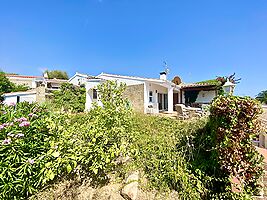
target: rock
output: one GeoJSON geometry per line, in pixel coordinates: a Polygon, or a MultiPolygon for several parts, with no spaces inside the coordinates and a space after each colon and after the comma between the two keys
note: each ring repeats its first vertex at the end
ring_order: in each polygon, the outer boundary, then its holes
{"type": "Polygon", "coordinates": [[[127,184],[121,191],[121,195],[125,198],[123,199],[130,200],[136,200],[138,195],[138,182],[134,181],[136,182],[133,182],[129,184],[127,184]]]}
{"type": "Polygon", "coordinates": [[[91,187],[87,186],[80,186],[82,187],[78,188],[78,193],[79,193],[75,199],[80,200],[92,200],[95,192],[95,189],[91,187]]]}
{"type": "Polygon", "coordinates": [[[119,184],[113,184],[105,186],[101,188],[97,189],[92,199],[93,200],[122,200],[124,199],[120,196],[119,191],[121,187],[121,185],[119,184]]]}
{"type": "Polygon", "coordinates": [[[124,200],[124,198],[118,193],[112,192],[110,195],[110,196],[109,200],[124,200]]]}
{"type": "Polygon", "coordinates": [[[122,188],[121,193],[121,195],[125,198],[123,199],[130,200],[137,200],[138,194],[138,188],[139,172],[137,171],[129,175],[129,176],[126,180],[126,185],[122,188]]]}
{"type": "Polygon", "coordinates": [[[127,184],[131,182],[136,181],[138,182],[139,178],[139,173],[140,172],[136,171],[132,173],[131,173],[126,180],[126,182],[127,184]]]}

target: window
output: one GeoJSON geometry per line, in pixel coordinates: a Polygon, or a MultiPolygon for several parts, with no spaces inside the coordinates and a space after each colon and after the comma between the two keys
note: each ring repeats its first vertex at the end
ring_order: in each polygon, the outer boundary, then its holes
{"type": "Polygon", "coordinates": [[[153,102],[153,92],[151,91],[149,91],[149,101],[150,103],[153,102]]]}
{"type": "Polygon", "coordinates": [[[97,90],[95,89],[93,89],[93,99],[97,99],[97,90]]]}

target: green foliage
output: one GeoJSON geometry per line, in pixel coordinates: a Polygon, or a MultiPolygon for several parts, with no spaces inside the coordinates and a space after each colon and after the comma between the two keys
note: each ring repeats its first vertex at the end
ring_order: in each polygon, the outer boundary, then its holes
{"type": "Polygon", "coordinates": [[[54,70],[48,71],[48,70],[44,73],[47,73],[49,79],[55,79],[53,78],[57,79],[61,79],[68,80],[69,78],[67,72],[59,70],[54,70]]]}
{"type": "Polygon", "coordinates": [[[12,92],[13,88],[13,83],[9,81],[10,80],[6,77],[4,72],[0,72],[0,95],[2,95],[4,93],[12,92]]]}
{"type": "Polygon", "coordinates": [[[75,115],[62,113],[59,115],[54,115],[49,119],[48,128],[51,133],[61,135],[50,142],[51,146],[50,155],[53,155],[54,160],[46,164],[46,166],[52,179],[65,174],[77,175],[81,178],[90,177],[96,181],[103,181],[107,179],[107,173],[111,171],[116,165],[116,158],[125,154],[128,143],[128,136],[131,131],[131,110],[126,106],[127,100],[122,99],[123,90],[126,89],[124,85],[108,81],[98,87],[99,97],[102,102],[103,106],[99,106],[95,104],[89,113],[75,115]]]}
{"type": "Polygon", "coordinates": [[[21,91],[25,91],[29,89],[27,86],[23,85],[16,85],[9,80],[5,75],[5,73],[0,71],[0,102],[4,100],[3,95],[4,93],[15,92],[21,91]]]}
{"type": "Polygon", "coordinates": [[[205,119],[199,121],[185,122],[175,120],[167,118],[155,117],[140,115],[141,116],[136,115],[134,123],[134,128],[131,151],[134,158],[134,163],[138,169],[144,170],[146,177],[147,177],[152,188],[156,188],[160,190],[168,190],[172,189],[178,191],[180,199],[200,199],[204,198],[206,193],[205,184],[205,177],[203,177],[201,172],[195,173],[191,171],[189,162],[186,161],[192,159],[191,153],[194,148],[189,141],[192,134],[205,127],[206,121],[205,119]]]}
{"type": "Polygon", "coordinates": [[[66,111],[75,112],[83,112],[85,108],[86,96],[86,91],[84,87],[81,87],[75,86],[69,83],[63,83],[60,88],[60,90],[56,91],[53,92],[54,96],[53,95],[52,102],[53,106],[57,108],[58,109],[62,109],[66,111]]]}
{"type": "MultiPolygon", "coordinates": [[[[9,106],[1,105],[0,126],[0,199],[24,199],[53,181],[65,177],[71,178],[76,175],[82,180],[88,176],[92,180],[101,181],[107,179],[107,174],[115,169],[120,171],[137,170],[144,172],[150,187],[165,191],[176,190],[180,199],[220,199],[245,200],[250,198],[252,193],[256,191],[259,178],[262,172],[261,162],[262,158],[255,150],[250,140],[258,131],[257,117],[260,112],[258,103],[250,99],[230,96],[217,98],[212,104],[210,118],[205,118],[189,121],[180,121],[167,118],[134,114],[129,106],[128,100],[123,98],[123,93],[126,85],[111,81],[107,81],[96,88],[102,105],[94,104],[92,109],[87,113],[78,114],[66,113],[51,113],[44,107],[36,104],[20,103],[15,106],[9,106]],[[231,177],[237,177],[242,183],[241,193],[235,193],[231,191],[231,177]],[[123,167],[117,164],[119,158],[128,155],[133,159],[128,165],[123,167]]],[[[67,90],[73,90],[72,85],[66,85],[67,90]]]]}
{"type": "Polygon", "coordinates": [[[263,103],[267,104],[267,90],[261,92],[257,95],[256,99],[260,101],[262,103],[263,103]]]}
{"type": "Polygon", "coordinates": [[[263,172],[263,158],[256,150],[251,141],[260,131],[260,125],[258,121],[259,114],[261,113],[261,107],[258,102],[247,97],[244,98],[231,96],[225,97],[221,96],[212,103],[211,110],[211,122],[213,126],[212,132],[215,134],[215,146],[218,156],[218,162],[221,169],[229,178],[236,177],[240,182],[240,190],[248,194],[254,194],[258,192],[259,184],[259,179],[263,172]]]}
{"type": "Polygon", "coordinates": [[[189,91],[184,91],[185,102],[186,106],[188,104],[194,103],[196,100],[198,96],[199,92],[200,91],[195,90],[191,90],[189,91]]]}
{"type": "Polygon", "coordinates": [[[218,79],[210,79],[212,80],[207,80],[198,82],[196,83],[202,84],[206,84],[220,86],[222,85],[222,82],[218,79]]]}
{"type": "Polygon", "coordinates": [[[18,85],[14,84],[13,87],[12,92],[26,91],[29,90],[29,87],[25,85],[18,85]]]}
{"type": "Polygon", "coordinates": [[[43,169],[47,160],[45,155],[49,148],[49,141],[52,136],[47,129],[45,121],[48,114],[43,106],[41,107],[35,104],[20,103],[15,106],[7,106],[3,105],[1,106],[0,125],[0,170],[0,199],[23,199],[34,192],[43,184],[44,176],[42,172],[43,169]]]}

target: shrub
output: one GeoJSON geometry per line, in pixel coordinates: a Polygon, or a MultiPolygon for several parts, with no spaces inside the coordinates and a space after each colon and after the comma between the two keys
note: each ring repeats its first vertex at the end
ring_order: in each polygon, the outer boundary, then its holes
{"type": "Polygon", "coordinates": [[[58,91],[54,91],[54,96],[52,100],[52,103],[54,107],[58,109],[62,109],[66,111],[75,112],[83,112],[85,108],[86,96],[86,92],[84,87],[81,87],[75,86],[69,83],[63,83],[58,91]]]}
{"type": "Polygon", "coordinates": [[[68,80],[69,78],[67,72],[59,70],[53,70],[49,71],[47,70],[43,73],[47,73],[49,79],[55,79],[53,78],[57,79],[61,79],[68,80]]]}
{"type": "Polygon", "coordinates": [[[256,194],[259,187],[258,181],[263,172],[263,158],[256,150],[251,141],[260,131],[260,125],[258,119],[259,115],[261,112],[261,107],[258,102],[247,97],[246,98],[230,96],[221,96],[212,103],[211,110],[211,122],[213,127],[212,131],[215,136],[215,146],[218,156],[218,162],[222,171],[229,177],[228,182],[233,177],[238,179],[241,192],[249,194],[256,194]]]}
{"type": "Polygon", "coordinates": [[[115,167],[115,161],[118,156],[125,154],[128,142],[127,136],[131,129],[131,111],[127,106],[127,100],[123,99],[122,95],[125,88],[124,84],[119,84],[115,82],[108,81],[98,86],[99,97],[103,105],[102,107],[95,104],[89,113],[76,115],[67,114],[55,115],[50,119],[49,126],[51,132],[60,134],[60,137],[54,140],[53,145],[57,147],[52,154],[56,154],[59,156],[50,164],[50,168],[54,175],[63,173],[67,171],[69,173],[74,172],[80,175],[84,175],[101,180],[106,179],[107,173],[115,167]],[[58,174],[58,169],[64,170],[58,174]]]}
{"type": "Polygon", "coordinates": [[[146,116],[144,115],[135,115],[134,127],[131,151],[134,159],[133,163],[137,169],[143,170],[152,188],[154,188],[165,191],[171,190],[175,190],[178,192],[181,199],[203,199],[206,193],[205,184],[205,177],[203,177],[201,171],[194,173],[191,169],[189,160],[192,160],[192,151],[195,147],[191,145],[191,135],[194,135],[198,130],[203,128],[207,124],[205,119],[197,121],[185,122],[175,120],[167,118],[146,116]]]}
{"type": "Polygon", "coordinates": [[[0,199],[22,199],[36,191],[43,183],[44,175],[42,171],[45,165],[45,155],[49,148],[49,141],[52,136],[49,132],[46,125],[46,118],[48,114],[44,107],[39,106],[36,104],[21,103],[14,106],[7,106],[3,105],[1,106],[0,125],[0,180],[0,199]]]}
{"type": "Polygon", "coordinates": [[[1,103],[4,99],[3,94],[6,93],[12,92],[25,91],[29,89],[30,88],[24,85],[16,85],[13,83],[6,77],[4,72],[0,71],[0,101],[1,103]]]}

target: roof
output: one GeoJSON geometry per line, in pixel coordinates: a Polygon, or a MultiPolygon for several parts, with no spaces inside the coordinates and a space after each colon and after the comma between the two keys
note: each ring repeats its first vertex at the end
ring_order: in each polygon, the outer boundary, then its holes
{"type": "Polygon", "coordinates": [[[5,76],[11,78],[11,77],[18,78],[32,78],[30,79],[36,78],[40,78],[43,76],[35,76],[21,75],[9,74],[5,74],[5,76]]]}
{"type": "Polygon", "coordinates": [[[182,89],[190,88],[194,88],[209,87],[216,87],[217,85],[213,83],[191,83],[185,84],[187,83],[182,83],[179,85],[181,88],[182,89]]]}
{"type": "Polygon", "coordinates": [[[76,72],[75,75],[68,79],[70,80],[67,81],[70,81],[76,77],[77,76],[83,77],[89,79],[96,78],[94,76],[86,74],[81,74],[83,73],[76,72]]]}
{"type": "Polygon", "coordinates": [[[153,78],[147,78],[135,76],[131,76],[119,75],[104,73],[99,74],[101,75],[95,76],[98,78],[102,78],[102,76],[106,76],[116,78],[130,79],[135,80],[144,81],[148,81],[160,83],[168,83],[174,85],[175,85],[175,84],[168,80],[165,80],[153,78]]]}
{"type": "Polygon", "coordinates": [[[68,80],[60,79],[45,79],[45,81],[51,83],[51,82],[54,83],[61,83],[68,82],[68,80]]]}
{"type": "Polygon", "coordinates": [[[9,96],[23,95],[32,94],[36,94],[36,90],[34,89],[31,90],[23,91],[16,92],[6,93],[3,95],[8,97],[9,96]]]}

